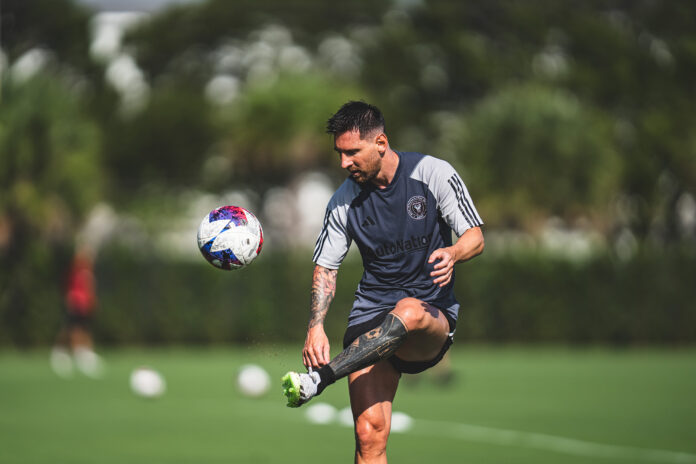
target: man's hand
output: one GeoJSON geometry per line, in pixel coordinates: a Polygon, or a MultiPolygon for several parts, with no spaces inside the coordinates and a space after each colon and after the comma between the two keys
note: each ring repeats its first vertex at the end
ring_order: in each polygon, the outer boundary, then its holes
{"type": "Polygon", "coordinates": [[[319,368],[328,363],[330,359],[330,344],[322,325],[317,325],[308,329],[308,330],[303,352],[303,364],[307,367],[319,368]]]}
{"type": "Polygon", "coordinates": [[[434,270],[429,275],[434,278],[433,283],[442,287],[448,284],[451,280],[453,272],[454,266],[456,262],[453,251],[449,248],[441,248],[434,251],[429,258],[428,263],[432,264],[434,262],[440,260],[434,266],[434,270]]]}
{"type": "Polygon", "coordinates": [[[434,270],[429,274],[434,278],[433,283],[442,287],[448,284],[452,279],[454,264],[468,260],[482,253],[484,246],[484,239],[480,227],[474,227],[469,229],[460,236],[455,244],[450,247],[442,248],[435,250],[430,256],[428,262],[431,264],[439,260],[434,266],[434,270]]]}

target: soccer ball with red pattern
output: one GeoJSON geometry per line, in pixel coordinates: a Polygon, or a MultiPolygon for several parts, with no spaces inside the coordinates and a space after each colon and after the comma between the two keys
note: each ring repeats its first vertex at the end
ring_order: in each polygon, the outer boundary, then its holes
{"type": "Polygon", "coordinates": [[[263,234],[261,224],[253,214],[244,208],[237,206],[222,206],[213,210],[203,218],[198,230],[197,240],[199,249],[206,260],[218,268],[226,270],[240,269],[250,264],[260,253],[263,243],[263,234]]]}

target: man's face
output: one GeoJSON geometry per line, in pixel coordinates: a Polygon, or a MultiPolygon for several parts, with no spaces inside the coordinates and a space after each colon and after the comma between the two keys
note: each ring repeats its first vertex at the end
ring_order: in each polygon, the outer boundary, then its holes
{"type": "Polygon", "coordinates": [[[342,168],[347,170],[356,182],[363,184],[374,179],[380,171],[382,167],[382,155],[384,154],[386,146],[382,138],[382,134],[377,132],[362,139],[358,130],[343,133],[335,137],[334,150],[339,154],[342,168]]]}

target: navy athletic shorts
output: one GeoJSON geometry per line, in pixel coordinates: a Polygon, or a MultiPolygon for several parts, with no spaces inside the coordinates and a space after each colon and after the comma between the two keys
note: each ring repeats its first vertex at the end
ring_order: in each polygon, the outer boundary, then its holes
{"type": "MultiPolygon", "coordinates": [[[[436,365],[444,356],[453,342],[456,325],[456,321],[450,318],[450,316],[446,313],[442,311],[449,323],[449,334],[440,352],[432,359],[428,361],[404,361],[393,354],[388,360],[398,372],[409,374],[416,374],[424,371],[436,365]]],[[[379,326],[384,320],[390,311],[386,311],[381,314],[368,321],[348,327],[345,332],[343,340],[343,349],[347,348],[353,341],[361,335],[379,326]]]]}

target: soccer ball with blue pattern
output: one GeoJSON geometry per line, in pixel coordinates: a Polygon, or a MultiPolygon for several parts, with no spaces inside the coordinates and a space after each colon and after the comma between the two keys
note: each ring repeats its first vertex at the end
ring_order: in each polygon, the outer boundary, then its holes
{"type": "Polygon", "coordinates": [[[261,224],[253,214],[244,208],[237,206],[223,206],[213,210],[204,217],[199,227],[197,236],[198,246],[202,254],[208,262],[221,269],[228,270],[240,269],[250,264],[260,253],[263,243],[263,234],[261,224]]]}

